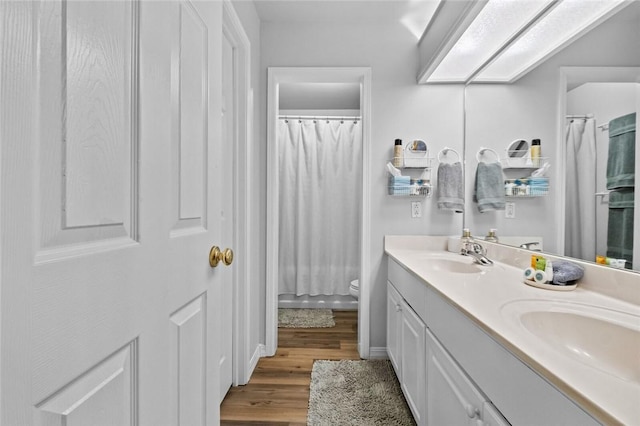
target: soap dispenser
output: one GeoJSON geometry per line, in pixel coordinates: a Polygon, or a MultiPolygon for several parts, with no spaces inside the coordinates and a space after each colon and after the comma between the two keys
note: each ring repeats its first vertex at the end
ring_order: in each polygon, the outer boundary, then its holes
{"type": "Polygon", "coordinates": [[[460,240],[460,251],[461,253],[465,253],[466,251],[473,242],[473,239],[470,232],[469,228],[465,228],[464,227],[462,236],[460,240]]]}
{"type": "Polygon", "coordinates": [[[484,240],[490,242],[498,242],[497,231],[496,229],[492,228],[491,230],[490,228],[487,236],[485,236],[484,240]]]}

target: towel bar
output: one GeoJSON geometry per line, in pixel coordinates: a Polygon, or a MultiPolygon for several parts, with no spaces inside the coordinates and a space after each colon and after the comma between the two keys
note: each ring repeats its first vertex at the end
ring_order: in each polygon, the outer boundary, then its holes
{"type": "Polygon", "coordinates": [[[482,147],[481,147],[477,153],[476,156],[477,161],[480,162],[480,157],[482,156],[488,151],[494,154],[495,157],[497,162],[500,162],[500,158],[496,151],[490,148],[482,147]]]}
{"type": "Polygon", "coordinates": [[[454,149],[447,147],[445,147],[439,152],[437,156],[438,162],[443,162],[441,156],[442,155],[447,156],[449,152],[453,152],[457,157],[458,162],[460,160],[460,156],[458,152],[454,149]]]}

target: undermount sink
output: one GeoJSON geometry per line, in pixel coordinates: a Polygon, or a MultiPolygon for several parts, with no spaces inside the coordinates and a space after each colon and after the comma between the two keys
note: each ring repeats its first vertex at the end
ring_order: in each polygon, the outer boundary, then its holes
{"type": "Polygon", "coordinates": [[[439,259],[435,259],[430,266],[435,270],[440,271],[444,271],[454,273],[477,273],[483,270],[476,264],[465,261],[466,259],[455,260],[451,259],[441,258],[439,259]]]}
{"type": "Polygon", "coordinates": [[[529,332],[559,352],[575,360],[626,381],[640,383],[640,320],[640,316],[629,313],[578,303],[527,300],[508,303],[502,307],[503,314],[520,324],[529,332]]]}

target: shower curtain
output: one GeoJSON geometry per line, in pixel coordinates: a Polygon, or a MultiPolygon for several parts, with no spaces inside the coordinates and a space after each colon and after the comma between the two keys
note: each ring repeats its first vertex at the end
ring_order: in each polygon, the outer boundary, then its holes
{"type": "Polygon", "coordinates": [[[595,121],[592,117],[585,119],[574,119],[569,122],[566,129],[566,150],[567,154],[566,169],[566,200],[565,223],[565,255],[577,258],[594,261],[596,254],[596,202],[595,198],[596,188],[596,157],[595,134],[595,121]]]}
{"type": "Polygon", "coordinates": [[[361,169],[362,141],[361,124],[353,120],[316,120],[282,119],[278,121],[279,179],[280,191],[279,202],[279,294],[312,295],[349,295],[349,281],[358,278],[360,257],[360,209],[362,173],[361,169]]]}

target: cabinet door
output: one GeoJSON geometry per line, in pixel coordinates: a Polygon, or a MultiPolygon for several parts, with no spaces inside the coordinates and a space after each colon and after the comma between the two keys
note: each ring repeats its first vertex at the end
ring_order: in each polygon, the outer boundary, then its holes
{"type": "Polygon", "coordinates": [[[480,424],[483,405],[485,399],[460,369],[452,358],[448,355],[428,329],[426,333],[427,369],[427,406],[426,411],[427,425],[476,425],[480,424]]]}
{"type": "Polygon", "coordinates": [[[401,305],[402,299],[400,295],[390,282],[388,280],[387,299],[387,354],[395,370],[396,374],[399,378],[401,377],[400,336],[401,325],[402,307],[401,305]]]}
{"type": "Polygon", "coordinates": [[[424,425],[425,421],[424,410],[425,412],[426,364],[426,326],[413,310],[409,306],[403,299],[402,309],[401,352],[400,350],[402,370],[401,379],[401,386],[408,404],[418,425],[424,425]]]}

